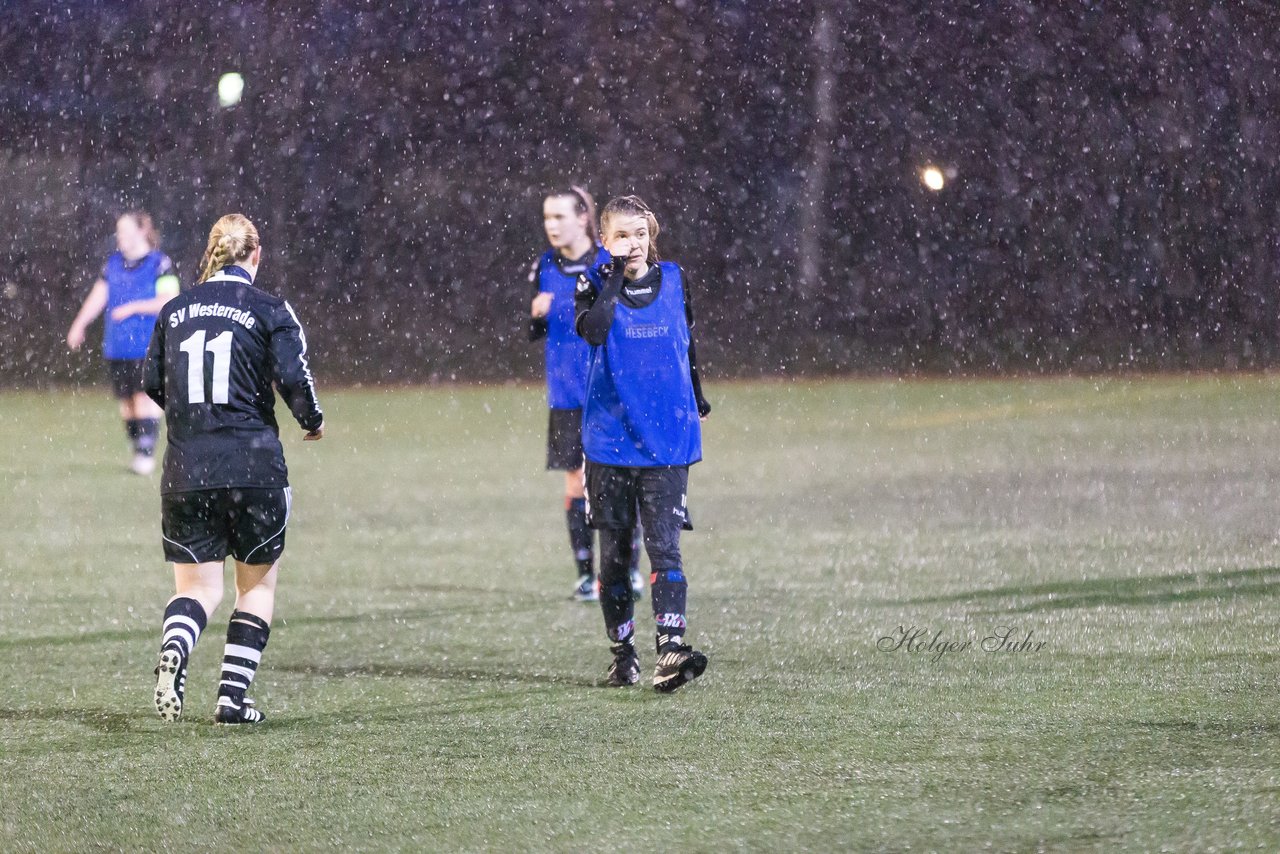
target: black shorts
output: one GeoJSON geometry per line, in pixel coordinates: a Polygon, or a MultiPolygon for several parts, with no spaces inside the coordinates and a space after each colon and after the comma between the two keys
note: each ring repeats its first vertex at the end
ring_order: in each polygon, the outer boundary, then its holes
{"type": "Polygon", "coordinates": [[[547,470],[573,471],[583,467],[584,455],[581,435],[582,409],[550,409],[547,446],[547,470]]]}
{"type": "Polygon", "coordinates": [[[110,359],[106,361],[114,397],[118,399],[128,399],[139,393],[143,392],[142,376],[143,372],[143,360],[130,360],[110,359]]]}
{"type": "Polygon", "coordinates": [[[660,467],[618,467],[599,464],[588,461],[586,465],[587,520],[592,528],[613,530],[633,529],[639,520],[647,533],[667,529],[676,531],[693,529],[687,507],[688,466],[660,467]]]}
{"type": "Polygon", "coordinates": [[[258,565],[273,563],[283,554],[286,530],[291,504],[290,488],[254,488],[234,487],[217,489],[171,493],[162,496],[162,531],[165,560],[177,563],[200,563],[223,561],[229,554],[239,562],[258,565]]]}

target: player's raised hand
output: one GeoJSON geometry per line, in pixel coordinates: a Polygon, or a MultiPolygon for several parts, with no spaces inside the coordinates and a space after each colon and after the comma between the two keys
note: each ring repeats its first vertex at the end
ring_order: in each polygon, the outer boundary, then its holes
{"type": "Polygon", "coordinates": [[[629,238],[622,237],[614,239],[607,244],[605,248],[616,261],[625,265],[630,259],[630,257],[638,247],[634,246],[632,242],[629,238]]]}
{"type": "Polygon", "coordinates": [[[531,306],[531,317],[538,318],[546,317],[549,312],[551,304],[555,294],[548,292],[541,292],[533,298],[531,306]]]}
{"type": "Polygon", "coordinates": [[[304,441],[317,441],[323,438],[324,430],[324,424],[322,423],[318,428],[305,434],[303,438],[304,441]]]}

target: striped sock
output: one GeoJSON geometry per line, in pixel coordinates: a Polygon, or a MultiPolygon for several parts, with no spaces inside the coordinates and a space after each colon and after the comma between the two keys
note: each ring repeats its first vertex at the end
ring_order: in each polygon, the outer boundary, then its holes
{"type": "Polygon", "coordinates": [[[243,705],[246,691],[252,682],[268,640],[270,629],[268,623],[257,616],[237,609],[232,613],[228,627],[217,705],[238,709],[243,705]]]}
{"type": "Polygon", "coordinates": [[[189,657],[200,635],[208,621],[203,607],[197,600],[187,597],[177,597],[168,604],[164,613],[162,633],[162,650],[169,648],[176,649],[185,661],[189,657]]]}

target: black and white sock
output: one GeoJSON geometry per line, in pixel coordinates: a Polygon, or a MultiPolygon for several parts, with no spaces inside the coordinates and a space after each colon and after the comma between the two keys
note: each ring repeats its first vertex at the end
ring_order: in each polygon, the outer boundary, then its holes
{"type": "Polygon", "coordinates": [[[259,617],[244,611],[237,610],[232,613],[228,627],[217,705],[238,709],[243,705],[246,692],[252,682],[268,640],[270,629],[269,625],[259,617]]]}
{"type": "Polygon", "coordinates": [[[190,657],[192,651],[207,623],[207,616],[202,605],[197,600],[187,597],[177,597],[168,604],[164,613],[162,633],[162,649],[176,649],[184,660],[190,657]]]}

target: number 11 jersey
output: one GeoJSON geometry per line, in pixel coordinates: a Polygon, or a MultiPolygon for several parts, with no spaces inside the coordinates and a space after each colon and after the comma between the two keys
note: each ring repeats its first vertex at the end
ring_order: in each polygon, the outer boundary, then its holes
{"type": "Polygon", "coordinates": [[[288,477],[275,414],[274,383],[300,426],[309,432],[321,426],[323,419],[307,357],[306,337],[289,302],[255,288],[247,271],[230,265],[167,303],[156,320],[144,367],[144,389],[165,411],[167,435],[161,494],[233,487],[287,487],[288,477]]]}

